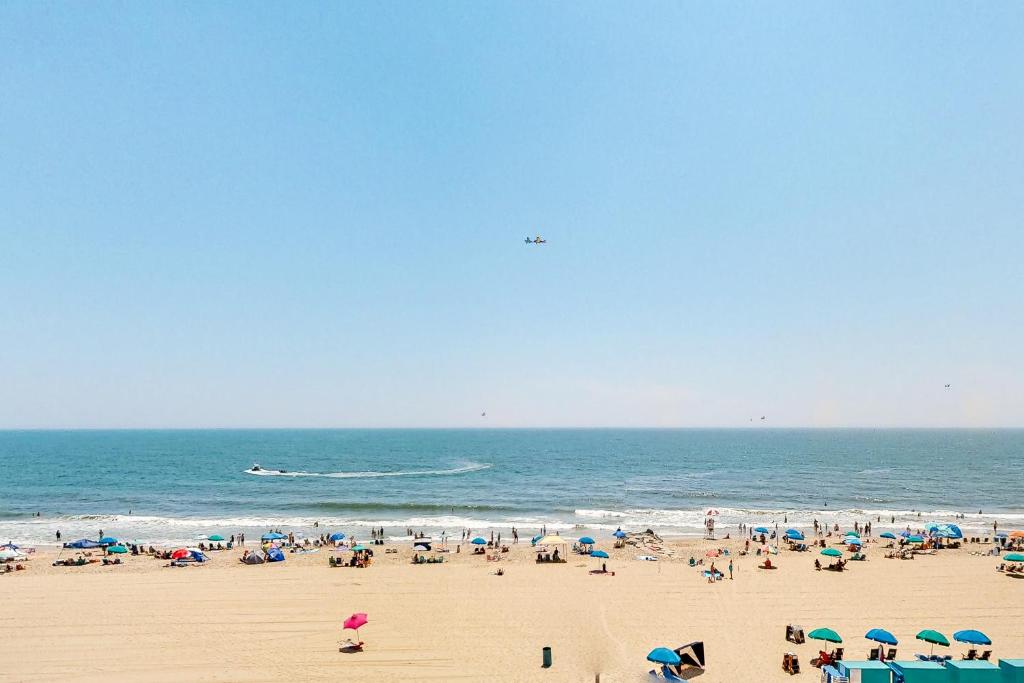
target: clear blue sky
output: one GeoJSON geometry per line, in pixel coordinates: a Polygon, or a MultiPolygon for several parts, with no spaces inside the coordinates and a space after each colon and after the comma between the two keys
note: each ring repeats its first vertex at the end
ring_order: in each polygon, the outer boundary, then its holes
{"type": "Polygon", "coordinates": [[[0,4],[0,427],[742,425],[764,414],[768,425],[1024,426],[1024,6],[1018,3],[404,3],[21,3],[0,4]],[[528,248],[522,239],[539,231],[550,243],[528,248]]]}

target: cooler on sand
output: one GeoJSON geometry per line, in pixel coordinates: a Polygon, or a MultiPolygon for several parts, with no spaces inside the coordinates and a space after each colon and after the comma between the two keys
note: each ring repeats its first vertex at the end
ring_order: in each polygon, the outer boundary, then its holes
{"type": "Polygon", "coordinates": [[[988,661],[968,660],[950,660],[946,665],[949,683],[1002,683],[1002,675],[998,667],[988,661]]]}
{"type": "Polygon", "coordinates": [[[849,679],[850,683],[891,683],[891,670],[886,664],[876,661],[839,661],[837,665],[840,673],[849,679]]]}

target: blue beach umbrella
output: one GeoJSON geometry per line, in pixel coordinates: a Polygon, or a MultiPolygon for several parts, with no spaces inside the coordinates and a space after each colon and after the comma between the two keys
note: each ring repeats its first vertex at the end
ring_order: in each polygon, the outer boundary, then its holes
{"type": "Polygon", "coordinates": [[[264,534],[261,538],[262,541],[269,541],[285,539],[288,537],[284,534],[275,532],[269,532],[271,533],[264,534]]]}
{"type": "Polygon", "coordinates": [[[624,533],[621,529],[616,531],[613,534],[614,537],[619,538],[624,538],[626,535],[625,531],[624,533]]]}
{"type": "Polygon", "coordinates": [[[785,533],[786,537],[793,540],[797,540],[801,541],[805,540],[804,534],[798,530],[794,529],[788,529],[785,533]]]}
{"type": "Polygon", "coordinates": [[[897,639],[889,632],[883,629],[875,628],[869,631],[865,634],[865,638],[879,643],[893,646],[898,645],[897,639]]]}
{"type": "Polygon", "coordinates": [[[754,528],[754,532],[760,534],[767,534],[771,532],[768,528],[761,526],[754,528]]]}
{"type": "Polygon", "coordinates": [[[991,641],[989,637],[983,633],[977,630],[963,630],[954,633],[953,637],[955,641],[976,645],[991,645],[991,641]]]}
{"type": "Polygon", "coordinates": [[[471,543],[475,545],[485,545],[487,542],[484,538],[480,537],[475,537],[477,538],[472,539],[471,543]]]}
{"type": "Polygon", "coordinates": [[[605,551],[601,550],[595,550],[590,553],[591,558],[592,557],[605,559],[609,559],[609,555],[605,551]]]}
{"type": "Polygon", "coordinates": [[[329,541],[334,542],[346,539],[346,535],[341,532],[334,532],[329,537],[329,541]]]}
{"type": "Polygon", "coordinates": [[[854,531],[850,530],[852,531],[848,531],[843,535],[846,537],[855,537],[859,538],[860,536],[859,532],[854,531]]]}
{"type": "Polygon", "coordinates": [[[859,538],[851,537],[844,540],[844,544],[850,545],[861,546],[862,542],[859,538]]]}
{"type": "Polygon", "coordinates": [[[103,545],[115,545],[118,543],[118,539],[114,537],[107,536],[100,539],[99,543],[103,545]]]}
{"type": "Polygon", "coordinates": [[[681,659],[679,655],[670,649],[664,647],[660,647],[651,651],[647,656],[647,660],[655,663],[671,665],[677,665],[681,663],[681,659]]]}
{"type": "Polygon", "coordinates": [[[884,532],[880,534],[880,538],[883,538],[895,540],[896,538],[895,534],[891,532],[884,532]]]}
{"type": "Polygon", "coordinates": [[[579,539],[580,544],[588,545],[592,545],[595,543],[594,539],[588,536],[584,536],[579,539]]]}
{"type": "Polygon", "coordinates": [[[1007,538],[1008,534],[1005,532],[999,532],[994,535],[998,538],[1007,538]]]}

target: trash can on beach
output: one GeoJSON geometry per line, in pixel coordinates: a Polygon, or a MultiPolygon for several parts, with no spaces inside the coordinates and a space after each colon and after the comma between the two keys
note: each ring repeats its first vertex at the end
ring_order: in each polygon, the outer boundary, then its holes
{"type": "Polygon", "coordinates": [[[550,646],[545,646],[542,650],[542,668],[550,668],[552,665],[552,654],[550,646]]]}

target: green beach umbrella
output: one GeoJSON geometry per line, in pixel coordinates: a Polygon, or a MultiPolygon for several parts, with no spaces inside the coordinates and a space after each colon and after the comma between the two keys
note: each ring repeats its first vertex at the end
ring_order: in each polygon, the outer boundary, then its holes
{"type": "Polygon", "coordinates": [[[812,631],[808,634],[809,638],[835,643],[843,643],[842,639],[837,632],[829,628],[819,628],[812,631]]]}
{"type": "Polygon", "coordinates": [[[920,544],[924,542],[923,537],[914,535],[909,537],[906,539],[908,543],[916,544],[920,544]]]}
{"type": "Polygon", "coordinates": [[[208,540],[213,541],[225,541],[224,537],[218,534],[213,535],[209,536],[208,540]]]}
{"type": "Polygon", "coordinates": [[[855,531],[849,531],[844,534],[845,537],[854,536],[858,538],[860,538],[860,533],[859,533],[855,531]]]}
{"type": "Polygon", "coordinates": [[[1010,562],[1024,562],[1024,554],[1020,553],[1011,553],[1004,556],[1003,560],[1010,562]]]}
{"type": "Polygon", "coordinates": [[[834,548],[826,548],[820,551],[821,555],[832,557],[842,557],[842,552],[834,548]]]}
{"type": "Polygon", "coordinates": [[[122,554],[127,553],[127,548],[122,545],[114,545],[107,548],[107,553],[122,554]]]}
{"type": "Polygon", "coordinates": [[[944,635],[937,631],[929,629],[925,629],[917,634],[916,638],[932,645],[931,652],[933,653],[934,649],[934,645],[939,645],[948,647],[950,644],[948,639],[944,635]]]}
{"type": "Polygon", "coordinates": [[[350,549],[354,552],[364,551],[368,549],[364,546],[360,544],[353,547],[350,549]]]}

